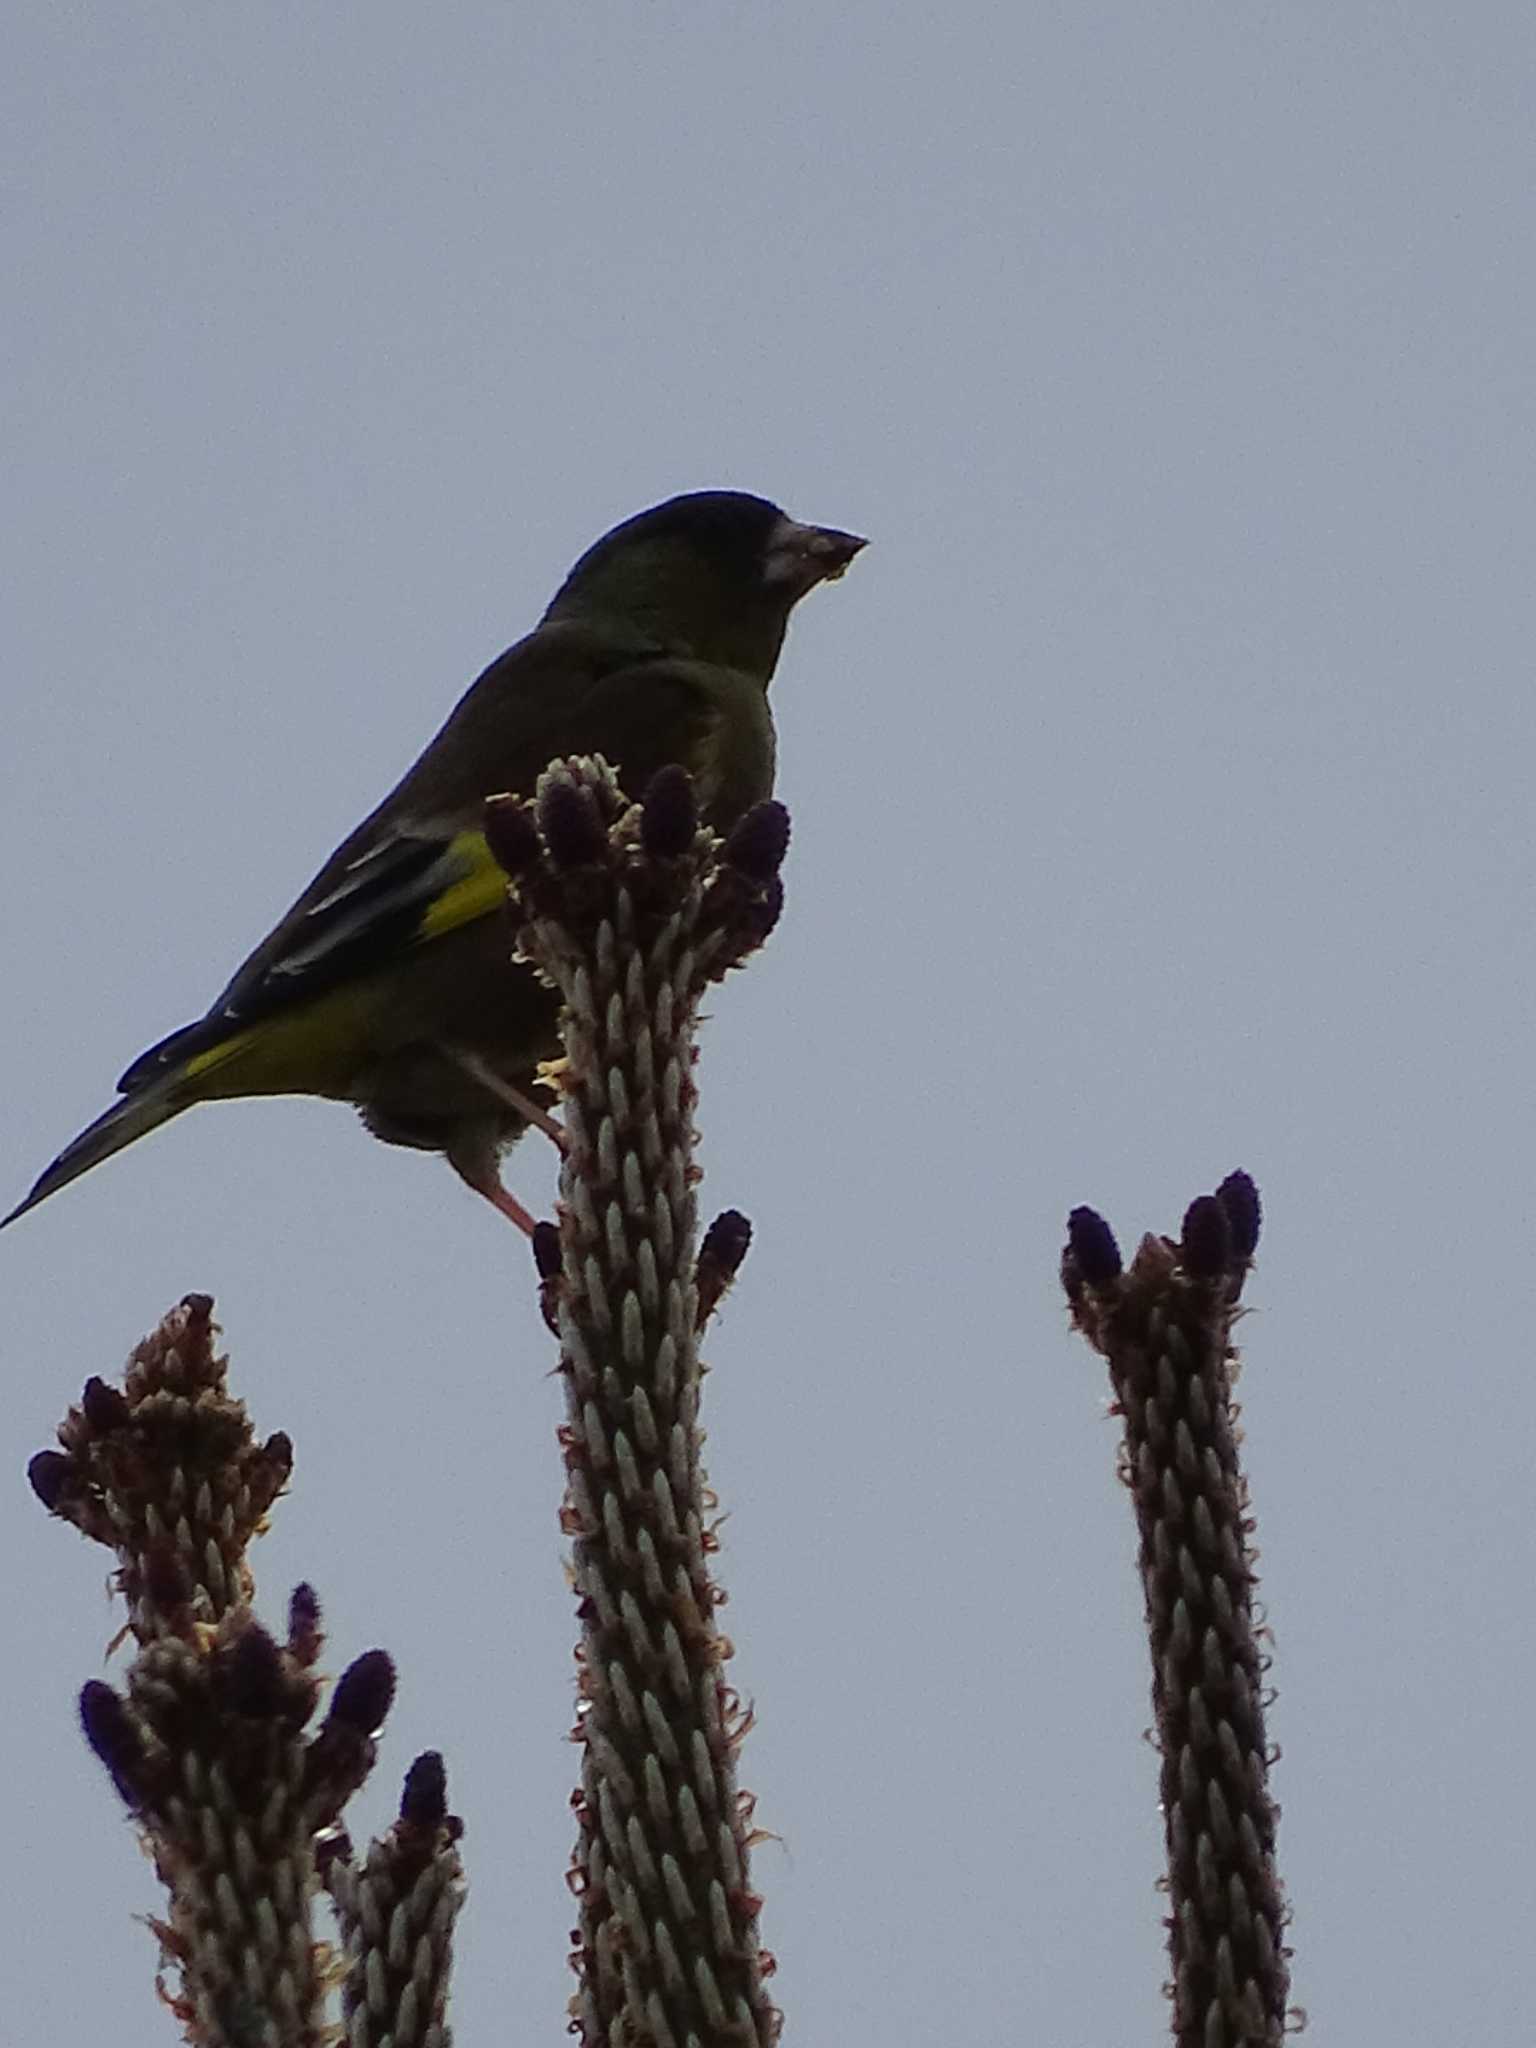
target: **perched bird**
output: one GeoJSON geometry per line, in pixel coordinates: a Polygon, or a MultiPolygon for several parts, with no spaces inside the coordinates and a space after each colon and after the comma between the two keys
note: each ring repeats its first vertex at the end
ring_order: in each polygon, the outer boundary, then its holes
{"type": "Polygon", "coordinates": [[[692,773],[705,819],[722,830],[772,790],[775,734],[766,697],[793,605],[819,582],[839,576],[865,542],[850,533],[796,522],[764,498],[712,490],[679,496],[628,519],[595,543],[573,566],[535,630],[484,670],[401,781],[334,853],[202,1017],[143,1053],[117,1083],[122,1097],[70,1143],[3,1222],[7,1224],[122,1147],[200,1101],[307,1093],[355,1104],[369,1130],[386,1142],[441,1152],[463,1180],[526,1229],[531,1219],[500,1181],[500,1154],[525,1127],[538,1063],[558,1052],[555,997],[510,955],[503,880],[481,833],[484,799],[502,790],[528,794],[552,757],[600,751],[636,796],[660,767],[679,761],[692,773]]]}

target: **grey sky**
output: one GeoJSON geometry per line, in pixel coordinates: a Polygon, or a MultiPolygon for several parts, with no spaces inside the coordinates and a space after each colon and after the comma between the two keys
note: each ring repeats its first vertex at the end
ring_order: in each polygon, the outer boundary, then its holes
{"type": "MultiPolygon", "coordinates": [[[[850,577],[799,614],[774,692],[794,838],[783,930],[715,1002],[703,1069],[707,1199],[748,1209],[759,1240],[712,1345],[710,1468],[723,1499],[735,1679],[760,1713],[742,1765],[773,1843],[755,1865],[794,2042],[1034,2039],[1080,2048],[1158,2038],[1160,1840],[1131,1529],[1096,1362],[1066,1334],[1054,1274],[1065,1209],[1092,1199],[1130,1241],[1241,1163],[1268,1206],[1242,1385],[1276,1664],[1282,1865],[1295,1905],[1296,1991],[1322,2042],[1514,2041],[1529,2032],[1532,1329],[1531,897],[1534,20],[1522,5],[970,6],[617,4],[370,6],[35,6],[10,22],[0,94],[7,292],[4,748],[6,1203],[91,1113],[131,1054],[196,1011],[489,657],[531,623],[572,557],[612,520],[680,487],[732,483],[875,538],[850,577]]],[[[107,1165],[1,1240],[10,1485],[2,1489],[11,1904],[0,1921],[7,2040],[170,2041],[152,1990],[152,1883],[73,1716],[117,1623],[95,1554],[37,1509],[19,1475],[72,1396],[191,1286],[213,1291],[257,1426],[293,1433],[297,1480],[257,1558],[268,1613],[307,1575],[326,1601],[333,1669],[376,1642],[398,1658],[402,1689],[358,1824],[382,1823],[417,1749],[444,1749],[471,1875],[454,2010],[460,2040],[557,2039],[565,2016],[572,1628],[556,1525],[558,1393],[522,1247],[437,1164],[377,1147],[336,1107],[287,1103],[201,1111],[107,1165]]],[[[547,1206],[553,1162],[529,1142],[510,1178],[547,1206]]]]}

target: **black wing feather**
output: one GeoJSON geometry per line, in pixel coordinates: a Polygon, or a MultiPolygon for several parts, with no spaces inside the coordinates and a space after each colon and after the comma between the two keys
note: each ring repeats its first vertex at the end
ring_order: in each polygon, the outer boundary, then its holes
{"type": "Polygon", "coordinates": [[[169,1035],[135,1060],[117,1083],[121,1092],[133,1092],[175,1065],[225,1040],[265,1016],[316,997],[344,981],[360,977],[405,948],[418,933],[423,912],[446,886],[468,871],[468,863],[454,851],[454,834],[447,830],[441,836],[392,838],[359,859],[334,888],[294,919],[260,973],[240,988],[237,999],[223,999],[202,1019],[169,1035]]]}

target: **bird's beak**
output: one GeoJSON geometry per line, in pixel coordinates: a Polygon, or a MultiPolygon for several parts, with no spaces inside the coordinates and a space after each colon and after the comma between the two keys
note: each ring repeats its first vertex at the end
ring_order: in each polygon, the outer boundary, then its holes
{"type": "Polygon", "coordinates": [[[841,530],[806,524],[785,518],[773,531],[766,551],[764,574],[769,584],[788,587],[797,599],[820,582],[840,578],[854,558],[867,544],[864,538],[841,530]]]}

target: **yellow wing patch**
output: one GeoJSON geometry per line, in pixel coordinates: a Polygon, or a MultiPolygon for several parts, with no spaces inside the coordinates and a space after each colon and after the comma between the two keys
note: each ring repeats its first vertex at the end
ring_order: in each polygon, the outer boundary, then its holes
{"type": "Polygon", "coordinates": [[[188,1101],[268,1094],[306,1093],[348,1099],[359,1061],[366,1056],[370,1020],[378,993],[365,982],[329,990],[315,999],[261,1019],[188,1059],[178,1077],[188,1101]]]}
{"type": "MultiPolygon", "coordinates": [[[[304,998],[232,1030],[230,1036],[189,1056],[179,1075],[192,1099],[289,1091],[345,1096],[368,1037],[368,1016],[377,999],[378,976],[389,972],[383,960],[356,978],[304,998]]],[[[496,911],[505,899],[506,877],[489,852],[483,834],[464,831],[450,842],[443,865],[458,874],[425,906],[399,957],[496,911]]]]}
{"type": "Polygon", "coordinates": [[[414,943],[433,940],[496,910],[505,899],[506,876],[491,856],[483,833],[466,832],[455,835],[448,852],[467,871],[432,900],[422,917],[414,943]]]}

